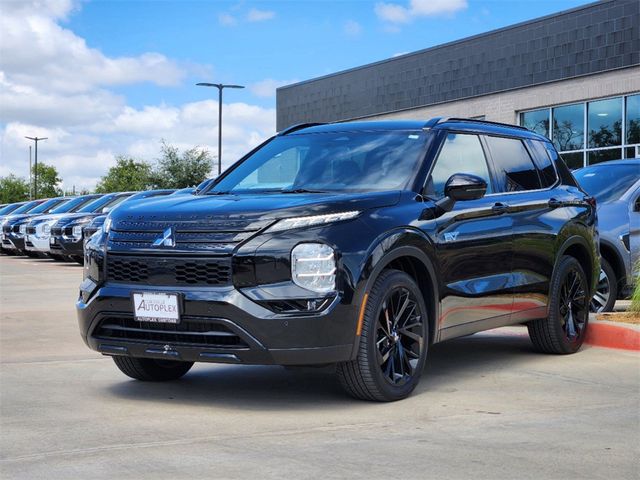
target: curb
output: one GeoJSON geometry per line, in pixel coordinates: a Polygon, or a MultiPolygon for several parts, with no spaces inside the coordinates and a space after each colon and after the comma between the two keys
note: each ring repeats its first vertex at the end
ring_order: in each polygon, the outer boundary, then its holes
{"type": "Polygon", "coordinates": [[[585,343],[593,346],[619,349],[635,351],[640,351],[640,326],[618,322],[612,322],[599,320],[595,320],[594,316],[590,316],[587,334],[585,339],[585,343]]]}

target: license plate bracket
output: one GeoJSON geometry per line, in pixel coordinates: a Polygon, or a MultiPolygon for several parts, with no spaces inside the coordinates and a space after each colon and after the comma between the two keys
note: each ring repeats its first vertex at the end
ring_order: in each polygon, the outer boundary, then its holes
{"type": "Polygon", "coordinates": [[[181,312],[180,303],[180,296],[178,293],[158,292],[133,292],[131,297],[133,305],[134,316],[135,320],[141,322],[156,323],[179,324],[181,312]]]}

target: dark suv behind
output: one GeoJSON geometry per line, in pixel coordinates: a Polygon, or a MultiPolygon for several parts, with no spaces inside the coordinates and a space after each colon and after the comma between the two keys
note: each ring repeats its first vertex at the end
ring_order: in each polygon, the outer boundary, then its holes
{"type": "Polygon", "coordinates": [[[417,385],[431,344],[503,325],[526,323],[536,350],[564,355],[579,350],[587,329],[589,301],[599,269],[595,202],[581,190],[547,139],[520,127],[461,119],[433,119],[427,122],[369,122],[292,126],[254,149],[199,194],[130,202],[111,212],[101,231],[86,244],[85,275],[77,305],[82,336],[91,348],[110,356],[126,375],[142,380],[168,380],[183,376],[195,362],[296,365],[335,364],[338,378],[347,391],[358,398],[383,401],[405,398],[417,385]]]}

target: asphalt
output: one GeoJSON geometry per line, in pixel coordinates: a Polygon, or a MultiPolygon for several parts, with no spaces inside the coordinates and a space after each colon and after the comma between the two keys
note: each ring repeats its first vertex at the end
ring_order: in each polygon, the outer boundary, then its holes
{"type": "Polygon", "coordinates": [[[78,265],[0,256],[0,479],[114,479],[253,478],[554,479],[640,479],[640,354],[588,346],[573,356],[550,356],[534,353],[522,328],[501,329],[445,343],[432,348],[423,380],[411,398],[390,405],[354,401],[343,394],[330,372],[319,370],[289,371],[279,367],[197,365],[183,380],[162,384],[136,382],[118,373],[111,360],[87,349],[78,334],[73,305],[83,270],[78,265]]]}

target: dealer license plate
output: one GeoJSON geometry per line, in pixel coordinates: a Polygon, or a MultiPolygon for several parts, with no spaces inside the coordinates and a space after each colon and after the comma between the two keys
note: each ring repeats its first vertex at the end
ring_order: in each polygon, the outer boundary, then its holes
{"type": "Polygon", "coordinates": [[[52,245],[56,244],[56,238],[54,237],[50,237],[49,241],[50,245],[52,245]]]}
{"type": "Polygon", "coordinates": [[[133,293],[134,315],[136,320],[142,322],[166,323],[175,324],[180,322],[178,295],[170,293],[141,292],[143,293],[133,293]]]}

